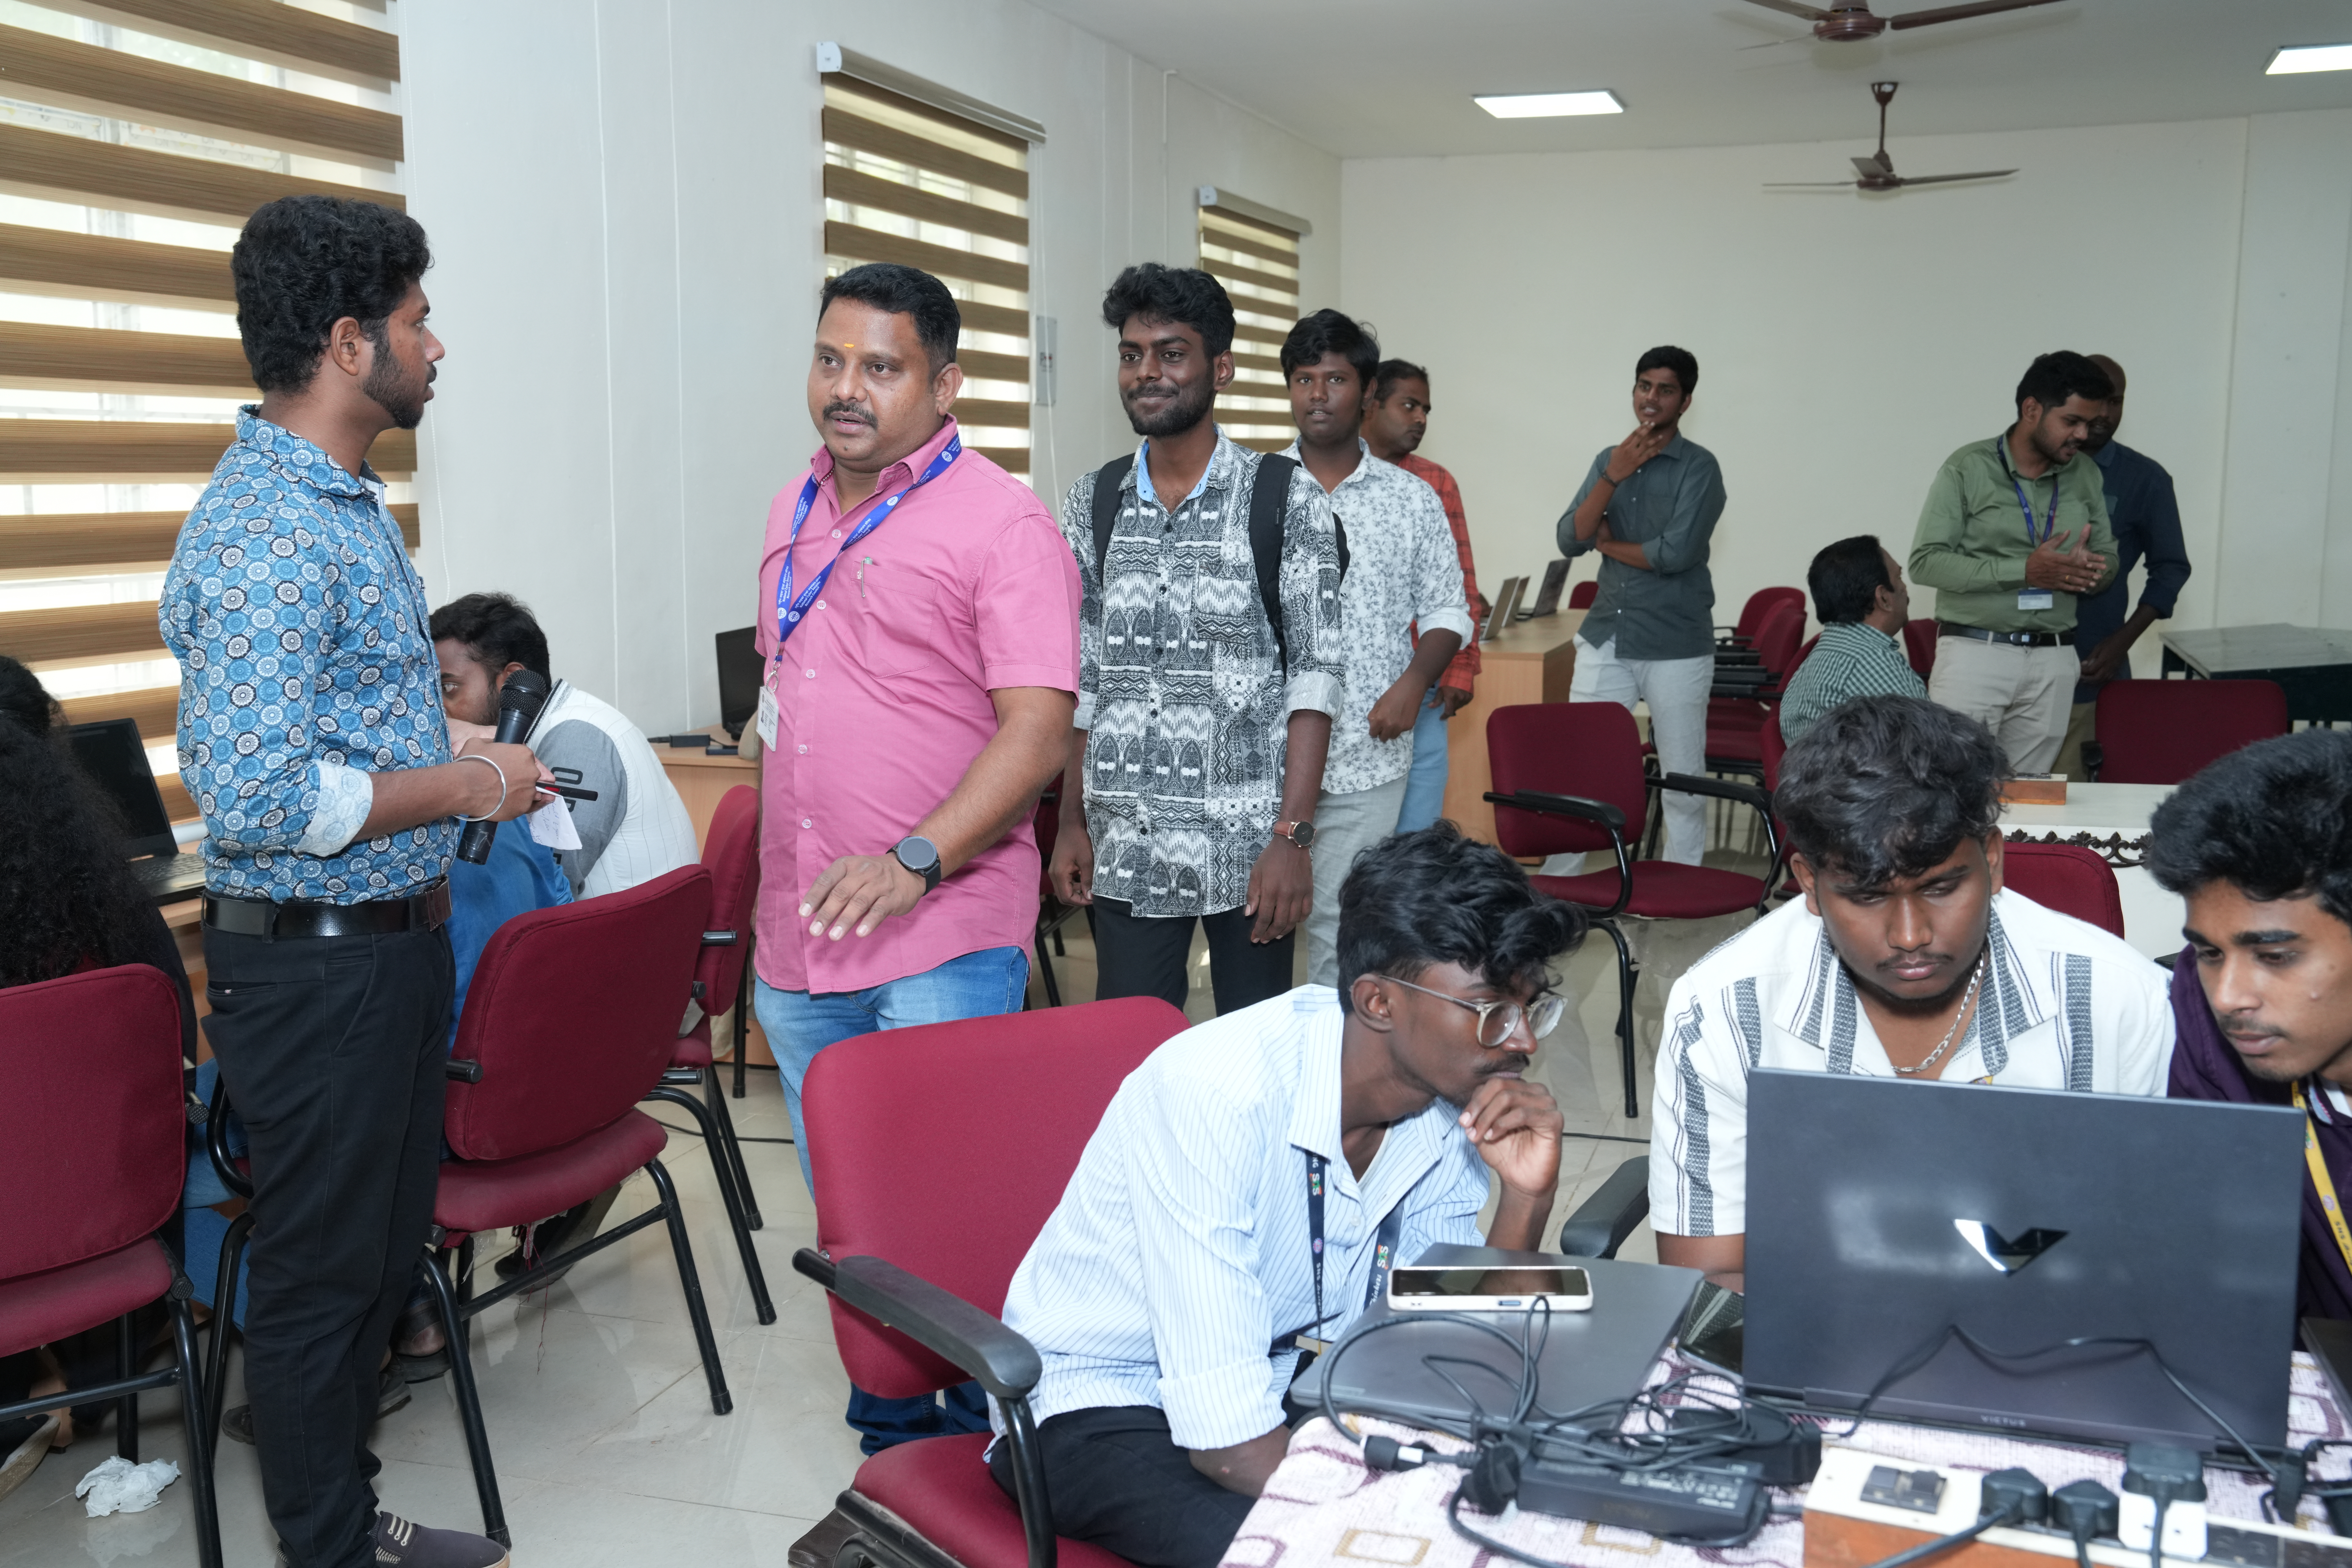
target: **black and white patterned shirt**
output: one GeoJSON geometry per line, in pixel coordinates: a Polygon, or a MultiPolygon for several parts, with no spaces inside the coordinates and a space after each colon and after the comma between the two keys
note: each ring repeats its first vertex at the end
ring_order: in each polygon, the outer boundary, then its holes
{"type": "MultiPolygon", "coordinates": [[[[1747,1075],[1757,1067],[1884,1078],[1896,1076],[1822,920],[1794,899],[1706,955],[1672,986],[1652,1103],[1651,1217],[1658,1232],[1691,1237],[1746,1233],[1747,1075]]],[[[1995,894],[1988,935],[1991,955],[1968,1033],[1955,1047],[1941,1079],[2044,1089],[2162,1096],[2176,1034],[2167,973],[2118,937],[2006,890],[1995,894]]]]}
{"type": "Polygon", "coordinates": [[[1252,868],[1270,840],[1279,810],[1290,712],[1337,710],[1342,690],[1338,563],[1328,499],[1302,468],[1290,479],[1279,582],[1288,666],[1286,673],[1260,595],[1249,537],[1248,502],[1261,457],[1222,435],[1196,490],[1171,509],[1150,491],[1146,442],[1125,479],[1103,574],[1097,572],[1092,521],[1096,473],[1082,475],[1068,490],[1059,520],[1082,578],[1080,686],[1074,724],[1087,732],[1085,803],[1098,896],[1131,903],[1137,916],[1195,916],[1243,905],[1252,868]]]}

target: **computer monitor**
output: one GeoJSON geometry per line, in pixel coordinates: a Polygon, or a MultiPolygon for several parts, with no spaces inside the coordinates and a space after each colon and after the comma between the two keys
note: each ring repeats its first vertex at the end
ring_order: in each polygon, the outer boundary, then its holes
{"type": "Polygon", "coordinates": [[[1748,1074],[1744,1372],[1749,1392],[1850,1415],[1868,1402],[1868,1415],[2111,1442],[2153,1441],[2211,1450],[2225,1439],[2221,1422],[2256,1446],[2284,1442],[2302,1216],[2302,1116],[2287,1108],[1762,1069],[1748,1074]],[[2167,1370],[2222,1419],[2219,1424],[2175,1388],[2167,1370]]]}
{"type": "Polygon", "coordinates": [[[68,726],[68,741],[79,764],[116,804],[127,828],[127,852],[133,857],[176,855],[178,847],[135,720],[122,718],[68,726]]]}
{"type": "Polygon", "coordinates": [[[716,634],[715,643],[722,724],[730,736],[737,737],[756,711],[762,673],[762,661],[754,643],[756,627],[749,626],[716,634]]]}

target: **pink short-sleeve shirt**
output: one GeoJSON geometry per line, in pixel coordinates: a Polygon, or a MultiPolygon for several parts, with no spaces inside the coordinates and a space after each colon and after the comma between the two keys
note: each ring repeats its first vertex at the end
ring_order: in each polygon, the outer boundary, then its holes
{"type": "Polygon", "coordinates": [[[773,500],[760,573],[757,640],[778,709],[776,742],[763,756],[756,970],[777,989],[834,993],[866,989],[991,947],[1028,945],[1039,907],[1040,860],[1029,819],[929,892],[909,913],[887,920],[868,936],[813,937],[796,910],[808,889],[841,856],[884,854],[948,796],[998,728],[991,690],[1028,686],[1077,691],[1079,580],[1076,563],[1048,511],[1023,483],[968,447],[938,477],[907,494],[883,523],[843,554],[847,537],[870,509],[913,482],[958,433],[951,418],[929,444],[884,472],[873,496],[844,516],[825,450],[773,500]],[[796,595],[829,561],[841,557],[821,595],[780,645],[775,586],[789,549],[796,595]],[[793,515],[807,478],[820,488],[794,545],[793,515]]]}

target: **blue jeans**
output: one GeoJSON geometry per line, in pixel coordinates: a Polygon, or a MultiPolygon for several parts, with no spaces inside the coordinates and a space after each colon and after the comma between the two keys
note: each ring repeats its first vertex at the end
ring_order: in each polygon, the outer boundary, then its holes
{"type": "Polygon", "coordinates": [[[1433,826],[1442,812],[1449,765],[1449,749],[1440,689],[1433,685],[1417,717],[1413,731],[1413,758],[1396,831],[1403,834],[1433,826]]]}
{"type": "MultiPolygon", "coordinates": [[[[814,1189],[801,1092],[811,1063],[827,1046],[881,1030],[1014,1013],[1023,1006],[1028,978],[1028,955],[1021,947],[1006,946],[966,954],[930,970],[851,993],[783,992],[755,977],[754,1008],[776,1059],[804,1181],[814,1189]]],[[[869,1456],[888,1446],[919,1437],[985,1431],[989,1426],[985,1395],[973,1382],[929,1396],[888,1400],[853,1386],[846,1421],[862,1434],[861,1449],[869,1456]]]]}

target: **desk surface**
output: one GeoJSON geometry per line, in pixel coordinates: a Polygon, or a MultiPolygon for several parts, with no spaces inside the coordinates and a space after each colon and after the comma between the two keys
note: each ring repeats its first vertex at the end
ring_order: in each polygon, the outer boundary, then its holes
{"type": "Polygon", "coordinates": [[[2146,835],[2154,811],[2175,790],[2173,785],[2069,783],[2067,801],[2062,805],[2009,805],[2002,807],[2001,820],[2004,829],[2060,829],[2138,837],[2146,835]]]}
{"type": "Polygon", "coordinates": [[[2159,639],[2165,649],[2197,672],[2210,677],[2275,669],[2352,664],[2352,630],[2310,627],[2279,623],[2252,626],[2162,632],[2159,639]]]}

